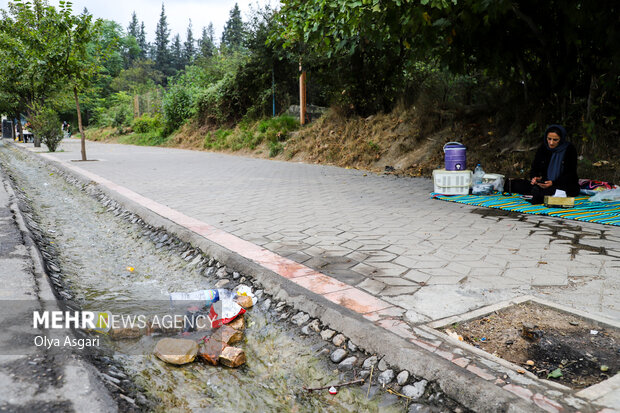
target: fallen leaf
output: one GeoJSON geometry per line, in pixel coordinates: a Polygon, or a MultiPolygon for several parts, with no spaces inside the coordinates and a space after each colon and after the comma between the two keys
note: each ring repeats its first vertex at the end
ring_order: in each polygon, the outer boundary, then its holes
{"type": "Polygon", "coordinates": [[[554,370],[547,375],[547,378],[558,378],[563,376],[562,370],[559,368],[558,368],[554,370]]]}

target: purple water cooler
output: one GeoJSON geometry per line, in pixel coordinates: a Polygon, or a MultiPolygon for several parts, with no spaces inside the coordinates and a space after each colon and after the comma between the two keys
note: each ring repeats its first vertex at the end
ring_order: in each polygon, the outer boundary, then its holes
{"type": "Polygon", "coordinates": [[[466,169],[466,147],[460,143],[456,142],[448,142],[443,147],[445,155],[445,171],[458,171],[466,169]]]}

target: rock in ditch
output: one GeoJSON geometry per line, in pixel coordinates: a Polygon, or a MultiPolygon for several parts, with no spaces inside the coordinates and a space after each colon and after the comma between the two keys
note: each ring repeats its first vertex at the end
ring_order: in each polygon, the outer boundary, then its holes
{"type": "Polygon", "coordinates": [[[357,358],[353,356],[345,359],[341,362],[339,363],[338,368],[339,370],[344,371],[348,371],[352,370],[357,360],[357,358]]]}
{"type": "Polygon", "coordinates": [[[200,347],[198,354],[202,359],[209,363],[213,365],[217,365],[220,356],[225,348],[228,347],[227,344],[217,340],[218,339],[210,339],[203,343],[200,347]]]}
{"type": "Polygon", "coordinates": [[[407,370],[403,370],[398,374],[396,379],[398,384],[398,385],[402,386],[408,381],[409,377],[409,373],[407,370]]]}
{"type": "Polygon", "coordinates": [[[228,367],[234,368],[238,367],[246,362],[246,358],[245,353],[242,349],[234,347],[229,346],[224,348],[222,352],[219,357],[220,363],[228,367]]]}
{"type": "Polygon", "coordinates": [[[307,322],[310,318],[311,317],[307,314],[302,312],[300,312],[291,318],[292,322],[298,326],[300,326],[307,322]]]}
{"type": "Polygon", "coordinates": [[[302,328],[301,330],[303,334],[307,335],[311,335],[312,334],[320,331],[320,323],[316,318],[309,323],[303,327],[302,328]]]}
{"type": "Polygon", "coordinates": [[[413,399],[417,399],[421,398],[424,394],[428,381],[426,380],[422,380],[411,385],[407,385],[402,388],[401,391],[402,394],[413,399]]]}
{"type": "Polygon", "coordinates": [[[227,324],[227,326],[231,327],[236,330],[241,331],[245,330],[245,320],[242,314],[241,316],[236,317],[233,321],[227,324]]]}
{"type": "Polygon", "coordinates": [[[239,295],[235,297],[236,302],[242,307],[245,309],[250,309],[253,305],[253,301],[251,296],[245,295],[239,295]]]}
{"type": "Polygon", "coordinates": [[[346,350],[340,348],[336,350],[331,354],[330,358],[332,362],[336,363],[340,363],[345,357],[347,353],[346,350]]]}
{"type": "Polygon", "coordinates": [[[193,362],[198,352],[198,347],[197,343],[191,340],[184,339],[164,338],[158,342],[154,350],[154,354],[163,361],[171,364],[180,365],[193,362]]]}
{"type": "Polygon", "coordinates": [[[262,303],[261,307],[264,311],[268,311],[271,306],[271,299],[268,298],[262,303]]]}
{"type": "Polygon", "coordinates": [[[227,344],[230,345],[237,343],[243,339],[243,332],[232,327],[228,325],[223,325],[222,327],[218,328],[216,332],[213,334],[212,338],[227,344]]]}
{"type": "Polygon", "coordinates": [[[377,364],[378,360],[378,357],[375,355],[372,356],[367,358],[364,362],[362,367],[365,369],[369,369],[373,366],[377,364]]]}
{"type": "Polygon", "coordinates": [[[343,334],[339,334],[335,336],[332,341],[335,346],[340,347],[346,342],[346,338],[343,334]]]}
{"type": "Polygon", "coordinates": [[[379,362],[378,364],[378,368],[380,371],[384,371],[387,370],[389,366],[388,365],[384,358],[382,358],[379,362]]]}
{"type": "Polygon", "coordinates": [[[390,369],[388,369],[380,374],[378,378],[379,385],[380,384],[384,386],[390,383],[394,378],[394,371],[390,369]]]}
{"type": "Polygon", "coordinates": [[[326,341],[329,341],[334,335],[335,333],[336,332],[330,329],[324,329],[320,334],[322,339],[326,341]]]}

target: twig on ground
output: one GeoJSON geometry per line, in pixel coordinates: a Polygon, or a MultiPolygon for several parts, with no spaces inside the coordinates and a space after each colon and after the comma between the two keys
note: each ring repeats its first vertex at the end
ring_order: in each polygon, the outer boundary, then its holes
{"type": "Polygon", "coordinates": [[[369,384],[367,394],[367,399],[369,398],[369,394],[372,381],[372,377],[374,369],[374,363],[371,367],[371,369],[369,379],[369,384]]]}
{"type": "Polygon", "coordinates": [[[356,380],[355,380],[338,384],[329,385],[320,387],[313,388],[309,388],[303,387],[303,389],[309,391],[309,392],[314,391],[328,389],[332,387],[338,388],[341,387],[355,384],[364,382],[364,379],[358,379],[356,380]]]}

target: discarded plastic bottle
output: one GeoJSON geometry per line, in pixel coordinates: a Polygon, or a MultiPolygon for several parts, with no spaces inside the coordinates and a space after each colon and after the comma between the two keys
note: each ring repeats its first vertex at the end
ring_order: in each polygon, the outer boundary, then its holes
{"type": "Polygon", "coordinates": [[[477,164],[474,171],[473,176],[473,185],[477,185],[482,183],[485,173],[480,164],[477,164]]]}
{"type": "Polygon", "coordinates": [[[185,305],[189,303],[198,303],[205,306],[208,306],[220,299],[220,295],[219,290],[211,289],[201,290],[190,292],[174,292],[169,294],[170,298],[171,306],[176,304],[180,304],[185,305]]]}

